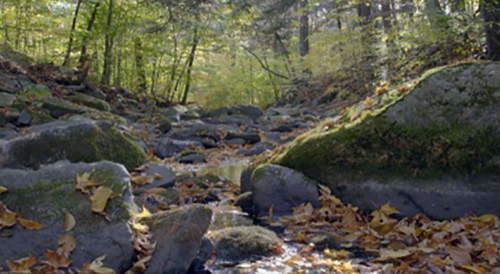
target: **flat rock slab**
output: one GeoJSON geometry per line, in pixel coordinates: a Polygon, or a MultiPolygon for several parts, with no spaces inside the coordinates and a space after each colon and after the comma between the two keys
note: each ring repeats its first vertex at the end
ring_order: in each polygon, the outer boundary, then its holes
{"type": "Polygon", "coordinates": [[[101,162],[93,164],[73,164],[66,162],[60,162],[35,171],[28,171],[5,169],[0,170],[0,185],[8,189],[7,193],[0,195],[0,199],[10,210],[19,214],[24,218],[41,223],[44,228],[34,231],[25,229],[18,224],[11,228],[2,229],[2,234],[13,234],[9,237],[0,237],[0,266],[6,268],[5,261],[21,259],[30,255],[42,260],[46,259],[44,253],[48,250],[55,251],[58,247],[58,239],[65,234],[76,237],[77,246],[70,256],[73,261],[72,267],[77,267],[81,269],[84,263],[91,262],[101,256],[106,255],[105,265],[120,273],[126,271],[131,265],[133,253],[132,233],[127,223],[131,216],[133,205],[129,175],[124,166],[108,162],[101,162]],[[105,212],[110,221],[106,220],[103,216],[92,213],[90,198],[75,188],[77,176],[87,172],[91,174],[91,178],[96,180],[99,185],[110,187],[114,193],[120,196],[108,201],[105,212]],[[66,211],[74,216],[76,223],[74,229],[66,233],[63,226],[66,211]]]}

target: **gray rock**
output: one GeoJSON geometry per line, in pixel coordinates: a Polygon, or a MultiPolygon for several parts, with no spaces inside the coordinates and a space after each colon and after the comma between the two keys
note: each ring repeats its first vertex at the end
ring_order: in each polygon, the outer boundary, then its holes
{"type": "Polygon", "coordinates": [[[150,184],[140,187],[145,189],[162,187],[163,188],[169,188],[175,185],[177,177],[173,170],[169,166],[162,164],[151,163],[146,165],[148,166],[142,173],[148,176],[155,177],[156,174],[160,175],[162,179],[155,179],[152,184],[150,184]]]}
{"type": "Polygon", "coordinates": [[[242,145],[246,144],[246,141],[244,139],[240,138],[234,138],[236,139],[231,139],[226,141],[225,143],[231,145],[242,145]]]}
{"type": "Polygon", "coordinates": [[[111,111],[111,108],[109,104],[105,101],[83,93],[77,92],[73,92],[73,94],[67,99],[70,101],[74,103],[82,105],[93,108],[98,110],[107,112],[111,111]]]}
{"type": "Polygon", "coordinates": [[[257,226],[243,226],[223,229],[215,232],[212,237],[217,255],[217,260],[224,262],[238,262],[246,260],[255,259],[265,256],[273,256],[272,247],[279,244],[280,240],[275,233],[267,229],[257,226]]]}
{"type": "Polygon", "coordinates": [[[246,168],[245,168],[241,174],[240,179],[240,191],[241,193],[250,192],[251,190],[251,178],[253,173],[255,169],[255,167],[250,166],[246,168]]]}
{"type": "Polygon", "coordinates": [[[156,247],[146,273],[163,273],[182,274],[186,273],[197,256],[202,244],[202,239],[209,227],[212,216],[212,211],[209,207],[201,205],[192,205],[173,211],[158,213],[140,222],[149,226],[156,242],[156,247]]]}
{"type": "Polygon", "coordinates": [[[214,250],[214,246],[212,242],[208,237],[204,236],[202,240],[202,242],[200,248],[196,257],[191,264],[190,269],[189,267],[188,273],[205,273],[204,268],[205,262],[209,259],[210,259],[212,255],[214,250]]]}
{"type": "Polygon", "coordinates": [[[30,113],[26,112],[28,111],[23,110],[20,114],[16,122],[17,125],[20,126],[29,126],[31,122],[32,118],[30,114],[30,113]]]}
{"type": "Polygon", "coordinates": [[[216,207],[212,209],[213,211],[212,221],[209,229],[211,231],[215,231],[231,227],[248,226],[253,226],[253,219],[249,218],[247,214],[233,210],[228,210],[223,207],[216,207]]]}
{"type": "Polygon", "coordinates": [[[0,107],[5,107],[12,106],[12,105],[16,99],[17,98],[13,95],[8,93],[0,92],[0,107]]]}
{"type": "Polygon", "coordinates": [[[253,144],[257,143],[261,141],[260,135],[257,133],[246,133],[240,134],[232,132],[229,132],[226,136],[225,140],[239,139],[243,139],[248,144],[253,144]]]}
{"type": "MultiPolygon", "coordinates": [[[[469,214],[481,215],[487,213],[500,214],[500,205],[494,201],[500,196],[500,177],[498,173],[500,152],[500,62],[464,64],[436,69],[426,73],[414,86],[403,93],[396,90],[371,99],[381,106],[365,119],[339,129],[327,130],[315,129],[286,149],[281,155],[277,155],[275,163],[303,172],[307,176],[328,186],[336,197],[365,211],[370,212],[389,202],[401,212],[401,217],[410,217],[417,213],[423,213],[435,219],[453,219],[469,214]]],[[[365,103],[361,102],[351,108],[351,113],[339,118],[348,121],[350,115],[356,115],[365,103]]]]}
{"type": "Polygon", "coordinates": [[[137,188],[133,190],[134,197],[134,201],[136,205],[140,208],[145,207],[148,211],[152,213],[156,213],[162,211],[166,209],[168,205],[176,204],[179,201],[180,195],[177,189],[171,188],[152,188],[148,189],[142,188],[137,188]]]}
{"type": "Polygon", "coordinates": [[[197,112],[192,110],[189,110],[181,114],[180,115],[180,119],[183,120],[192,120],[199,119],[201,117],[197,112]]]}
{"type": "Polygon", "coordinates": [[[208,112],[206,116],[209,117],[216,117],[224,115],[228,115],[229,111],[229,108],[227,107],[221,107],[223,108],[216,109],[208,112]]]}
{"type": "Polygon", "coordinates": [[[261,108],[259,107],[246,104],[239,104],[241,105],[237,105],[230,108],[229,113],[231,115],[241,115],[256,119],[262,116],[263,112],[261,108]]]}
{"type": "Polygon", "coordinates": [[[72,266],[82,268],[83,264],[90,262],[103,255],[107,255],[105,265],[119,273],[124,272],[131,266],[134,251],[131,231],[127,224],[134,206],[132,199],[129,175],[123,166],[109,162],[102,162],[91,164],[72,164],[65,162],[60,162],[35,171],[28,171],[4,169],[0,171],[0,184],[10,191],[0,196],[0,200],[11,210],[19,214],[24,218],[42,223],[43,229],[31,231],[23,228],[18,224],[11,228],[5,228],[1,232],[13,235],[9,237],[0,237],[0,244],[2,251],[0,255],[0,267],[4,266],[5,260],[16,260],[30,255],[42,259],[46,250],[54,250],[60,237],[64,235],[70,235],[76,237],[77,245],[70,257],[73,262],[72,266]],[[111,188],[115,194],[119,195],[108,202],[105,211],[110,221],[99,215],[92,213],[90,199],[75,188],[77,175],[89,172],[93,178],[100,184],[111,188]],[[63,224],[66,212],[72,213],[76,221],[75,228],[66,234],[63,229],[63,224]]]}
{"type": "Polygon", "coordinates": [[[174,156],[178,153],[183,151],[183,150],[195,148],[203,148],[203,146],[200,142],[192,141],[184,141],[167,138],[163,138],[155,145],[154,150],[155,155],[161,158],[169,158],[174,156]]]}
{"type": "Polygon", "coordinates": [[[123,164],[130,170],[144,164],[146,154],[130,139],[129,135],[123,133],[104,121],[96,122],[75,122],[75,123],[60,121],[54,122],[33,127],[22,135],[12,139],[2,146],[2,152],[0,155],[0,168],[22,168],[24,167],[38,169],[41,165],[53,163],[62,160],[68,160],[75,163],[82,162],[94,162],[102,160],[107,160],[123,164]]]}
{"type": "Polygon", "coordinates": [[[304,203],[310,203],[315,207],[320,206],[319,199],[319,195],[317,183],[307,178],[302,174],[293,170],[283,167],[275,165],[264,165],[259,167],[252,173],[251,184],[251,188],[253,195],[253,199],[255,214],[259,216],[268,216],[270,208],[273,207],[273,217],[290,216],[293,212],[293,208],[304,203]]]}
{"type": "Polygon", "coordinates": [[[278,140],[280,139],[282,134],[279,132],[270,132],[265,135],[267,140],[274,141],[278,140]]]}
{"type": "Polygon", "coordinates": [[[198,164],[208,162],[206,161],[206,157],[204,154],[200,153],[189,153],[191,154],[183,155],[179,158],[179,162],[185,164],[198,164]]]}
{"type": "Polygon", "coordinates": [[[50,114],[52,116],[56,118],[59,118],[65,115],[70,114],[82,114],[86,112],[87,111],[83,108],[77,105],[63,99],[55,97],[51,97],[46,99],[45,99],[42,104],[42,109],[43,109],[47,110],[50,114]]]}
{"type": "Polygon", "coordinates": [[[237,197],[234,203],[235,206],[240,207],[242,211],[246,213],[250,216],[252,216],[254,215],[253,208],[253,195],[251,191],[243,193],[237,197]]]}

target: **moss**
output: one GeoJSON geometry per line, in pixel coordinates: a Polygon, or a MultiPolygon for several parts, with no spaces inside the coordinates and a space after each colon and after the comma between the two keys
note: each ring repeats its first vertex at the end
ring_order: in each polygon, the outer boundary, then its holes
{"type": "MultiPolygon", "coordinates": [[[[321,126],[301,136],[270,161],[302,172],[309,177],[325,182],[342,179],[354,183],[359,179],[364,180],[368,176],[386,177],[395,175],[408,176],[415,178],[437,178],[485,172],[495,165],[494,160],[500,153],[500,139],[495,128],[484,125],[479,126],[473,121],[461,121],[453,123],[451,118],[447,123],[427,123],[424,127],[409,123],[390,123],[384,114],[389,108],[410,94],[414,89],[428,80],[430,76],[447,68],[440,68],[427,73],[410,89],[403,94],[391,93],[385,98],[373,98],[382,100],[387,104],[378,109],[365,119],[360,119],[344,126],[326,131],[321,126]]],[[[473,108],[498,105],[499,99],[493,97],[498,90],[494,88],[478,91],[469,102],[473,108]]],[[[466,64],[450,70],[448,75],[458,74],[473,64],[466,64]]],[[[456,106],[448,108],[446,102],[438,103],[443,111],[457,111],[456,106]]],[[[344,118],[349,119],[347,114],[344,118]]]]}
{"type": "Polygon", "coordinates": [[[82,105],[96,109],[102,111],[109,112],[111,109],[108,103],[104,101],[85,94],[79,93],[75,93],[74,95],[68,98],[68,100],[74,103],[82,105]]]}
{"type": "MultiPolygon", "coordinates": [[[[11,190],[7,195],[3,195],[0,200],[4,202],[9,209],[18,213],[25,218],[31,219],[40,222],[45,226],[51,226],[62,221],[67,211],[77,218],[78,226],[90,225],[95,221],[102,221],[102,217],[96,215],[91,212],[91,203],[89,197],[75,188],[76,182],[76,177],[74,181],[66,181],[36,182],[25,188],[16,190],[11,190]]],[[[119,198],[111,199],[106,208],[106,213],[113,222],[120,222],[129,220],[131,215],[129,206],[122,198],[127,189],[126,185],[120,183],[116,183],[116,178],[112,169],[100,169],[92,171],[91,178],[95,179],[100,185],[110,187],[115,194],[120,194],[119,198]]]]}
{"type": "Polygon", "coordinates": [[[100,127],[93,125],[91,129],[87,130],[69,130],[66,132],[58,134],[50,132],[42,132],[41,135],[31,139],[18,140],[14,142],[10,152],[14,157],[14,161],[19,162],[28,167],[37,168],[40,164],[55,160],[66,159],[72,162],[84,162],[89,163],[107,160],[123,164],[128,170],[132,170],[143,164],[145,160],[145,153],[131,140],[125,135],[113,127],[108,125],[100,127]]]}

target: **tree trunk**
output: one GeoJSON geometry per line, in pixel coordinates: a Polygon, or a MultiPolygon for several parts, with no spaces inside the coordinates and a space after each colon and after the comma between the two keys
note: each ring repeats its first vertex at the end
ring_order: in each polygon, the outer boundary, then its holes
{"type": "Polygon", "coordinates": [[[485,22],[486,26],[486,36],[487,58],[490,60],[500,61],[500,2],[497,0],[485,0],[482,9],[485,22]]]}
{"type": "Polygon", "coordinates": [[[461,12],[465,11],[465,0],[454,0],[451,2],[451,6],[450,8],[451,12],[461,12]]]}
{"type": "Polygon", "coordinates": [[[109,0],[109,6],[107,22],[106,30],[104,58],[104,65],[102,78],[101,83],[107,85],[109,85],[111,76],[111,71],[112,51],[114,34],[112,32],[111,27],[112,23],[113,5],[113,0],[109,0]]]}
{"type": "Polygon", "coordinates": [[[183,97],[181,103],[181,104],[185,104],[187,103],[188,95],[191,83],[191,77],[192,69],[195,57],[197,47],[199,42],[198,31],[197,27],[195,27],[193,37],[193,42],[191,51],[188,62],[189,62],[188,65],[186,79],[186,83],[183,97]]]}
{"type": "Polygon", "coordinates": [[[444,11],[440,4],[439,0],[424,0],[426,8],[426,12],[429,20],[433,29],[436,30],[446,30],[449,28],[448,23],[445,12],[444,11]]]}
{"type": "Polygon", "coordinates": [[[137,37],[135,41],[135,56],[137,75],[137,81],[138,93],[145,94],[147,91],[147,87],[146,74],[145,72],[143,56],[142,41],[140,37],[137,37]]]}
{"type": "Polygon", "coordinates": [[[382,20],[384,29],[386,33],[386,34],[390,34],[392,26],[391,21],[391,5],[390,0],[382,0],[381,3],[382,20]]]}
{"type": "Polygon", "coordinates": [[[82,0],[78,0],[77,6],[76,7],[71,29],[69,39],[67,51],[63,62],[63,66],[67,66],[69,63],[70,56],[72,51],[72,46],[74,38],[74,34],[76,27],[77,19],[79,12],[81,6],[82,0]]]}
{"type": "Polygon", "coordinates": [[[96,18],[97,13],[100,6],[100,2],[96,2],[90,19],[88,23],[87,29],[85,34],[82,40],[82,47],[79,61],[82,66],[88,58],[87,55],[87,49],[88,37],[91,31],[96,18]]]}
{"type": "Polygon", "coordinates": [[[305,57],[309,52],[310,47],[309,44],[309,19],[308,0],[302,0],[300,4],[301,13],[300,20],[299,40],[300,54],[301,57],[305,57]]]}

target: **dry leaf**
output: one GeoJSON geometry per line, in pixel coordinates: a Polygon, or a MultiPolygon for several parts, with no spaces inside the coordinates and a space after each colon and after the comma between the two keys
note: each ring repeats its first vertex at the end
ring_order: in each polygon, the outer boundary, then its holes
{"type": "Polygon", "coordinates": [[[0,185],[0,194],[6,193],[8,191],[5,187],[1,187],[0,185]]]}
{"type": "Polygon", "coordinates": [[[1,201],[0,204],[0,227],[10,227],[14,226],[17,222],[18,217],[16,213],[12,212],[9,210],[7,208],[1,201]]]}
{"type": "Polygon", "coordinates": [[[68,212],[67,211],[65,215],[64,226],[64,231],[67,232],[71,231],[74,227],[75,227],[76,223],[74,216],[68,212]]]}
{"type": "Polygon", "coordinates": [[[21,225],[25,228],[29,230],[37,230],[42,229],[42,225],[40,223],[33,221],[25,219],[19,217],[18,220],[21,225]]]}
{"type": "Polygon", "coordinates": [[[107,204],[108,199],[109,199],[113,192],[112,189],[102,186],[96,190],[94,194],[91,198],[92,203],[91,207],[93,212],[98,213],[103,213],[107,204]]]}
{"type": "Polygon", "coordinates": [[[87,172],[82,174],[77,175],[77,180],[76,188],[86,194],[89,194],[89,192],[88,188],[93,186],[97,186],[98,185],[96,181],[92,179],[90,179],[91,174],[87,172]]]}
{"type": "Polygon", "coordinates": [[[49,264],[55,268],[57,269],[60,268],[68,268],[72,262],[67,256],[59,254],[58,253],[53,251],[47,250],[45,254],[47,255],[48,261],[44,262],[49,264]]]}
{"type": "Polygon", "coordinates": [[[472,263],[472,259],[470,255],[469,251],[463,249],[458,247],[450,246],[448,249],[451,259],[456,263],[466,265],[468,265],[472,263]]]}
{"type": "Polygon", "coordinates": [[[14,261],[6,260],[7,266],[11,273],[24,273],[26,272],[31,273],[30,268],[38,261],[33,257],[29,257],[14,261]]]}
{"type": "Polygon", "coordinates": [[[59,247],[57,251],[58,254],[68,257],[71,253],[76,247],[77,243],[76,244],[76,240],[73,236],[69,236],[65,235],[67,236],[62,236],[58,241],[59,247]]]}

